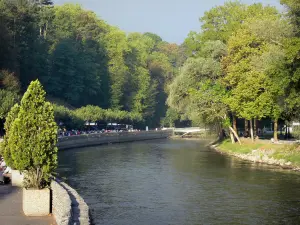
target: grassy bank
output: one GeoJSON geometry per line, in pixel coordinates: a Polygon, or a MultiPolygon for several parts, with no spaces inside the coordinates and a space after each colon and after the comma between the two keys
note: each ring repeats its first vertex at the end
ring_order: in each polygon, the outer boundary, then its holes
{"type": "Polygon", "coordinates": [[[257,162],[261,162],[271,164],[276,164],[284,166],[290,166],[300,168],[300,144],[274,144],[269,141],[265,140],[257,140],[253,143],[248,139],[242,139],[242,145],[236,144],[232,144],[229,139],[223,141],[217,145],[217,149],[222,152],[242,158],[248,160],[257,162]]]}

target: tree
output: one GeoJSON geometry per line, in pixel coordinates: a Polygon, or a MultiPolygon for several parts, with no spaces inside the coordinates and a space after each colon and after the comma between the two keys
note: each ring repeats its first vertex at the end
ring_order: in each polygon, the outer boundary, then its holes
{"type": "Polygon", "coordinates": [[[109,82],[108,59],[106,41],[105,36],[107,32],[107,26],[103,21],[99,20],[95,14],[89,11],[85,11],[78,5],[67,4],[62,6],[53,7],[54,14],[53,19],[49,26],[47,40],[51,41],[50,54],[51,52],[49,73],[43,80],[47,91],[51,96],[62,98],[75,106],[79,107],[83,105],[92,104],[100,105],[103,107],[109,107],[110,96],[109,91],[109,82]]]}
{"type": "Polygon", "coordinates": [[[149,32],[144,33],[143,35],[148,37],[152,39],[154,41],[154,45],[153,50],[157,50],[158,45],[163,41],[161,37],[156,34],[149,32]]]}
{"type": "Polygon", "coordinates": [[[163,119],[162,117],[161,125],[164,126],[170,127],[174,127],[177,120],[178,121],[180,119],[180,115],[173,109],[172,108],[168,108],[167,113],[166,111],[166,115],[163,119]]]}
{"type": "MultiPolygon", "coordinates": [[[[248,20],[228,41],[228,54],[222,62],[226,73],[224,80],[227,87],[230,91],[230,94],[226,101],[232,112],[234,112],[240,117],[250,121],[251,136],[253,141],[253,131],[252,120],[269,116],[274,119],[275,126],[282,113],[283,103],[282,98],[284,98],[289,82],[288,74],[285,68],[284,57],[282,54],[282,40],[290,35],[288,24],[278,16],[270,14],[263,17],[248,20]],[[277,27],[283,27],[280,31],[276,30],[277,27]]],[[[277,140],[277,132],[274,132],[274,139],[277,140]]]]}
{"type": "Polygon", "coordinates": [[[45,93],[38,79],[30,84],[22,99],[18,114],[17,116],[10,126],[7,144],[8,148],[10,149],[14,168],[23,171],[27,171],[25,178],[26,178],[25,187],[30,188],[42,188],[48,184],[50,177],[56,168],[57,164],[57,149],[56,145],[57,141],[57,126],[54,119],[53,107],[50,103],[45,101],[45,93]]]}
{"type": "Polygon", "coordinates": [[[169,88],[168,105],[173,108],[182,113],[187,115],[194,109],[191,105],[191,100],[189,90],[193,88],[197,89],[197,84],[202,81],[211,80],[216,81],[222,74],[221,65],[219,61],[222,55],[226,50],[225,45],[219,45],[219,54],[217,50],[211,51],[212,47],[208,46],[217,46],[218,41],[216,42],[208,42],[205,48],[206,50],[202,52],[202,57],[194,58],[189,58],[185,63],[181,69],[181,73],[174,79],[169,88]]]}
{"type": "Polygon", "coordinates": [[[92,122],[96,122],[105,118],[105,111],[102,109],[96,106],[88,105],[89,106],[78,108],[75,112],[76,115],[84,121],[89,123],[92,122]]]}
{"type": "Polygon", "coordinates": [[[299,31],[300,23],[300,5],[299,1],[295,0],[281,0],[280,2],[286,6],[288,11],[288,15],[291,20],[292,24],[294,25],[294,29],[295,35],[284,42],[284,48],[287,59],[287,68],[290,74],[291,80],[290,79],[289,89],[287,94],[287,98],[285,99],[286,105],[284,115],[286,121],[291,123],[291,120],[299,120],[300,104],[300,81],[299,83],[300,77],[300,61],[299,57],[300,49],[300,29],[299,31]]]}
{"type": "Polygon", "coordinates": [[[173,68],[173,74],[177,74],[178,70],[179,67],[182,66],[183,62],[186,58],[186,56],[182,51],[182,46],[180,46],[174,43],[161,42],[158,47],[157,53],[158,52],[163,53],[168,58],[169,62],[173,68]]]}
{"type": "Polygon", "coordinates": [[[159,125],[160,121],[165,115],[167,111],[167,107],[166,103],[168,90],[168,86],[173,79],[174,77],[172,65],[170,63],[168,57],[164,54],[160,52],[153,52],[148,58],[148,69],[150,73],[151,79],[151,80],[157,84],[156,89],[154,92],[156,91],[157,93],[155,97],[155,102],[154,114],[150,121],[146,121],[152,124],[150,125],[154,127],[160,126],[159,125]]]}
{"type": "Polygon", "coordinates": [[[184,40],[185,52],[188,57],[198,56],[197,55],[197,53],[200,51],[201,47],[201,35],[198,33],[194,31],[192,31],[188,34],[187,38],[184,40]]]}
{"type": "Polygon", "coordinates": [[[4,119],[10,110],[13,105],[19,101],[20,84],[19,81],[14,74],[10,73],[7,71],[0,71],[0,119],[4,119]]]}
{"type": "Polygon", "coordinates": [[[12,124],[17,117],[20,109],[20,106],[17,104],[15,104],[11,109],[7,115],[4,127],[5,131],[5,135],[2,143],[1,144],[1,153],[5,159],[6,163],[12,168],[15,168],[11,153],[12,151],[10,147],[12,146],[10,144],[9,146],[8,140],[10,136],[10,132],[12,124]]]}
{"type": "MultiPolygon", "coordinates": [[[[25,91],[31,81],[39,79],[43,85],[50,99],[57,99],[78,108],[88,105],[98,106],[104,109],[112,108],[116,111],[130,111],[137,115],[142,115],[149,126],[157,126],[160,120],[166,113],[165,99],[168,85],[178,73],[178,69],[186,59],[185,47],[165,42],[158,35],[148,32],[143,34],[139,33],[126,34],[118,28],[111,26],[101,19],[94,13],[74,4],[54,5],[52,0],[30,0],[14,1],[0,0],[0,66],[0,70],[7,70],[20,80],[20,92],[25,91]]],[[[16,101],[16,92],[6,89],[1,91],[1,100],[0,105],[2,118],[6,116],[8,110],[16,101]]],[[[57,107],[56,116],[71,124],[76,120],[74,114],[70,114],[71,120],[65,120],[69,112],[57,107]]]]}
{"type": "Polygon", "coordinates": [[[202,22],[202,26],[201,41],[205,42],[209,40],[219,40],[225,43],[229,40],[230,36],[241,27],[244,22],[245,21],[250,18],[257,18],[261,17],[265,15],[278,15],[278,10],[274,7],[268,6],[264,6],[260,3],[249,5],[243,4],[238,1],[228,2],[221,6],[217,6],[206,12],[204,16],[199,20],[202,22]]]}
{"type": "Polygon", "coordinates": [[[138,33],[133,33],[128,35],[128,39],[129,51],[125,58],[126,65],[128,66],[128,75],[129,73],[128,81],[129,81],[126,85],[127,92],[124,101],[129,103],[128,110],[136,112],[142,114],[146,118],[150,118],[153,114],[155,110],[155,103],[157,82],[152,82],[150,73],[147,64],[148,57],[152,52],[154,46],[154,42],[151,38],[142,35],[138,33]]]}
{"type": "MultiPolygon", "coordinates": [[[[296,0],[281,0],[280,2],[287,7],[288,11],[288,14],[292,21],[295,26],[299,28],[300,26],[300,2],[296,0]]],[[[295,30],[298,37],[300,34],[300,33],[299,29],[296,28],[295,30]]]]}
{"type": "Polygon", "coordinates": [[[19,95],[13,92],[5,90],[0,89],[0,119],[4,119],[7,115],[11,108],[19,99],[19,95]]]}
{"type": "Polygon", "coordinates": [[[109,92],[111,97],[110,102],[110,106],[115,109],[119,109],[126,108],[122,100],[125,98],[126,92],[125,86],[128,81],[128,68],[125,62],[125,56],[129,49],[128,44],[126,38],[126,34],[122,31],[116,28],[110,28],[109,31],[105,37],[106,39],[106,46],[108,54],[109,60],[109,68],[110,88],[109,92]]]}
{"type": "Polygon", "coordinates": [[[56,123],[60,126],[66,127],[68,130],[75,129],[81,129],[84,127],[85,123],[85,121],[80,118],[76,113],[76,112],[67,108],[63,106],[54,104],[53,106],[54,108],[54,115],[56,123]]]}

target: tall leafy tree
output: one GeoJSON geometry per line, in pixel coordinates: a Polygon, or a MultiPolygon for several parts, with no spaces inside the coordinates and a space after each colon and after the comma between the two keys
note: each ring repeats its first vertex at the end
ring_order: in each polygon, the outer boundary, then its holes
{"type": "MultiPolygon", "coordinates": [[[[253,140],[253,131],[252,120],[269,116],[274,119],[275,127],[277,131],[277,122],[282,113],[283,105],[282,97],[284,99],[289,82],[288,74],[284,68],[284,55],[282,55],[282,40],[289,35],[288,29],[284,29],[289,25],[277,16],[271,15],[264,18],[261,17],[249,20],[236,34],[231,37],[228,43],[228,55],[223,61],[223,65],[225,69],[226,73],[224,80],[227,86],[230,90],[230,95],[227,100],[227,103],[233,112],[237,113],[239,117],[250,120],[251,132],[251,136],[253,140]],[[283,27],[280,31],[274,32],[270,32],[277,27],[283,27]]],[[[277,140],[277,133],[275,132],[274,138],[277,140]]]]}
{"type": "Polygon", "coordinates": [[[293,23],[297,28],[295,30],[298,37],[300,34],[300,32],[298,28],[300,27],[300,2],[296,0],[281,0],[280,2],[287,7],[288,11],[288,15],[289,15],[293,23]]]}
{"type": "Polygon", "coordinates": [[[105,37],[106,39],[106,47],[108,52],[109,62],[109,74],[110,90],[109,90],[111,98],[110,101],[110,106],[115,109],[120,109],[127,108],[123,101],[124,97],[125,99],[126,91],[125,86],[129,79],[128,72],[128,68],[125,62],[125,56],[129,50],[129,49],[125,33],[117,28],[111,27],[109,31],[105,37]]]}

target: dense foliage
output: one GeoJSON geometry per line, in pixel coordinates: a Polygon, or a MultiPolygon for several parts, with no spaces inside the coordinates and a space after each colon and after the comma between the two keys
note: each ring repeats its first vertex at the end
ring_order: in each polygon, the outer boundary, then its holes
{"type": "MultiPolygon", "coordinates": [[[[128,34],[98,18],[93,12],[82,9],[79,5],[67,4],[60,6],[53,5],[51,1],[16,1],[0,0],[0,104],[0,120],[5,118],[9,110],[18,100],[20,95],[32,80],[39,79],[47,91],[47,98],[54,102],[56,123],[62,123],[68,128],[80,128],[87,122],[116,122],[133,123],[145,126],[156,127],[160,125],[173,126],[180,121],[192,121],[193,125],[205,125],[220,131],[225,128],[229,131],[233,141],[234,134],[238,140],[236,125],[237,118],[245,120],[245,133],[249,125],[252,138],[255,134],[256,121],[265,118],[271,119],[276,131],[279,120],[288,122],[299,119],[300,105],[300,6],[298,0],[280,0],[287,10],[285,14],[278,11],[275,7],[258,4],[247,5],[237,1],[227,2],[208,11],[200,19],[203,28],[198,32],[192,31],[181,46],[165,42],[158,35],[151,33],[132,33],[128,34]]],[[[277,140],[277,132],[273,136],[277,140]]]]}
{"type": "Polygon", "coordinates": [[[6,134],[4,137],[3,142],[0,143],[0,148],[1,154],[5,159],[6,163],[12,168],[14,169],[15,168],[14,163],[14,159],[13,161],[12,154],[10,154],[14,151],[10,149],[13,147],[13,146],[9,144],[10,131],[11,129],[12,124],[17,117],[20,109],[20,106],[17,104],[15,104],[11,109],[8,114],[6,118],[6,121],[4,125],[4,128],[6,132],[6,134]]]}
{"type": "MultiPolygon", "coordinates": [[[[155,127],[159,126],[161,118],[165,116],[166,110],[167,86],[177,72],[177,68],[181,65],[184,59],[180,54],[182,47],[164,42],[158,35],[150,33],[132,33],[128,35],[119,29],[111,26],[96,16],[93,12],[82,9],[80,5],[68,4],[60,6],[53,5],[51,1],[37,1],[25,0],[19,1],[0,0],[0,68],[20,80],[21,90],[14,92],[2,88],[0,81],[0,119],[6,116],[9,108],[17,101],[19,92],[24,91],[32,80],[39,79],[47,92],[47,98],[62,101],[73,108],[79,108],[83,106],[92,105],[105,109],[111,109],[118,114],[122,111],[130,111],[133,116],[121,119],[136,121],[136,117],[141,117],[148,126],[155,127]]],[[[109,110],[106,114],[111,114],[109,110]]]]}
{"type": "Polygon", "coordinates": [[[202,23],[202,29],[199,33],[191,32],[185,41],[186,46],[189,57],[181,69],[179,75],[172,81],[167,104],[179,114],[201,124],[208,124],[220,130],[225,127],[229,130],[233,143],[235,134],[237,140],[236,118],[245,119],[245,132],[250,121],[250,132],[253,140],[257,120],[264,118],[269,118],[273,120],[274,128],[274,139],[277,140],[277,128],[279,119],[289,121],[299,119],[300,99],[299,93],[300,75],[299,55],[300,51],[299,31],[300,25],[299,3],[295,0],[281,0],[288,8],[288,17],[281,14],[273,7],[260,4],[247,5],[239,2],[228,2],[221,6],[217,6],[210,10],[200,19],[202,23]]]}
{"type": "Polygon", "coordinates": [[[143,119],[140,113],[123,111],[121,110],[103,109],[97,106],[88,105],[75,110],[71,110],[63,106],[58,105],[54,105],[54,113],[56,122],[64,127],[68,129],[84,129],[87,123],[92,123],[96,122],[101,124],[102,123],[107,123],[116,122],[127,124],[138,124],[143,122],[143,119]]]}
{"type": "Polygon", "coordinates": [[[16,105],[12,109],[6,123],[7,132],[5,136],[4,147],[5,156],[10,161],[13,168],[22,171],[26,171],[25,176],[25,188],[43,188],[56,168],[57,164],[57,149],[56,145],[57,141],[57,126],[54,119],[54,112],[52,104],[45,101],[45,93],[39,81],[32,81],[22,99],[20,106],[16,105]]]}

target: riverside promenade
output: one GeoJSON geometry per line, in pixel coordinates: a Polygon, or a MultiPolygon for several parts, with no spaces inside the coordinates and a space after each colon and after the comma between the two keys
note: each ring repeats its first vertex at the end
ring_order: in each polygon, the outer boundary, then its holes
{"type": "Polygon", "coordinates": [[[0,224],[3,225],[56,225],[56,223],[53,217],[52,216],[42,217],[27,217],[23,214],[22,207],[22,190],[21,188],[13,187],[9,184],[10,185],[0,185],[0,224]]]}
{"type": "Polygon", "coordinates": [[[163,139],[172,136],[174,130],[161,130],[159,131],[147,131],[131,132],[109,133],[87,134],[75,136],[62,137],[58,139],[58,143],[57,145],[60,150],[76,148],[92,146],[104,144],[122,143],[127,142],[141,141],[159,139],[163,139]]]}

